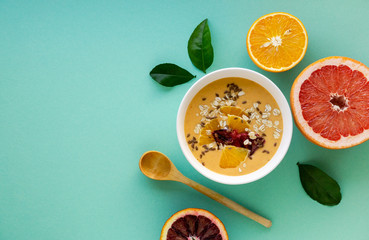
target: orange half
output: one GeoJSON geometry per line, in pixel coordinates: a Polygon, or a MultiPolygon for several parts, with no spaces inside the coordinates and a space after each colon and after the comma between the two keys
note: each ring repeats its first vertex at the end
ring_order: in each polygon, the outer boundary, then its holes
{"type": "Polygon", "coordinates": [[[251,27],[247,36],[247,49],[250,57],[257,66],[267,71],[274,72],[281,72],[289,70],[298,64],[304,56],[306,52],[308,44],[308,36],[305,28],[301,21],[296,17],[290,14],[281,12],[276,12],[265,15],[256,20],[251,27]]]}
{"type": "Polygon", "coordinates": [[[229,240],[228,235],[226,230],[222,222],[213,214],[208,211],[203,209],[193,208],[189,208],[180,211],[171,216],[165,223],[162,229],[161,233],[160,240],[169,240],[200,239],[229,240]]]}

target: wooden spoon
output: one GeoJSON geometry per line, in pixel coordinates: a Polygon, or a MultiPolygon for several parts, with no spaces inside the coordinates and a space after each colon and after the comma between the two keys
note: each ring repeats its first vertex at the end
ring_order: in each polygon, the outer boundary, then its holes
{"type": "Polygon", "coordinates": [[[178,171],[174,165],[167,156],[160,152],[154,151],[148,151],[141,156],[139,163],[139,167],[143,174],[152,179],[157,180],[169,180],[174,181],[181,182],[187,185],[222,204],[235,211],[255,221],[268,228],[271,227],[272,223],[271,221],[247,209],[235,202],[227,198],[212,190],[197,183],[186,177],[178,171]]]}

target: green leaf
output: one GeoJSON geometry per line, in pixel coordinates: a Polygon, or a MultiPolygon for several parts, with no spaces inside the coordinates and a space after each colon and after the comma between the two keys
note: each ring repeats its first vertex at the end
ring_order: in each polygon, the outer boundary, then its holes
{"type": "Polygon", "coordinates": [[[318,168],[314,166],[306,164],[301,164],[297,163],[299,169],[300,179],[303,187],[306,193],[313,199],[324,205],[332,206],[340,203],[342,196],[340,191],[340,187],[336,181],[324,172],[318,168]]]}
{"type": "Polygon", "coordinates": [[[209,27],[206,19],[200,23],[195,29],[192,34],[188,42],[188,53],[193,65],[205,73],[207,68],[211,66],[214,57],[213,48],[211,44],[211,36],[209,27]]]}
{"type": "Polygon", "coordinates": [[[190,73],[186,70],[174,64],[168,63],[163,63],[165,64],[160,64],[153,68],[151,72],[150,71],[150,76],[157,82],[162,85],[168,87],[172,87],[181,84],[185,83],[196,77],[190,73]]]}

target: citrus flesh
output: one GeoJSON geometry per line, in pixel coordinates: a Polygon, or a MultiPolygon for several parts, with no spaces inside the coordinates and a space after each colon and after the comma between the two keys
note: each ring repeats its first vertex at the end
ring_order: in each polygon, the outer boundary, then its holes
{"type": "Polygon", "coordinates": [[[246,116],[246,114],[241,108],[232,106],[224,106],[219,109],[227,118],[225,128],[222,128],[217,118],[211,120],[201,129],[199,139],[199,145],[202,146],[209,144],[216,144],[212,146],[207,146],[207,149],[214,149],[215,145],[218,149],[222,149],[219,165],[222,168],[234,168],[244,161],[248,154],[251,156],[257,149],[263,147],[265,142],[264,138],[257,134],[251,139],[248,132],[250,127],[249,123],[241,116],[246,116]]]}
{"type": "Polygon", "coordinates": [[[249,150],[245,148],[237,147],[229,145],[228,145],[223,148],[220,160],[220,167],[223,168],[233,168],[237,167],[240,163],[244,161],[248,154],[249,150]]]}
{"type": "Polygon", "coordinates": [[[239,132],[245,132],[245,129],[250,128],[250,126],[247,122],[247,121],[240,117],[233,115],[228,115],[227,124],[228,125],[230,129],[235,130],[239,132]]]}
{"type": "Polygon", "coordinates": [[[227,116],[228,115],[233,115],[240,116],[240,117],[245,114],[243,110],[241,108],[232,106],[223,106],[219,109],[220,111],[220,112],[227,116]]]}
{"type": "Polygon", "coordinates": [[[194,208],[190,208],[182,210],[176,213],[167,220],[162,229],[160,240],[228,240],[228,235],[224,226],[222,222],[213,214],[206,210],[194,208]]]}
{"type": "Polygon", "coordinates": [[[297,65],[305,55],[308,43],[308,36],[305,27],[298,18],[290,14],[281,12],[278,12],[265,15],[256,20],[251,27],[247,36],[247,49],[251,59],[258,66],[266,71],[277,72],[287,71],[297,65]]]}
{"type": "Polygon", "coordinates": [[[307,67],[296,79],[291,90],[291,105],[296,124],[303,134],[311,141],[323,147],[335,149],[352,147],[369,139],[369,68],[356,60],[345,57],[329,57],[320,60],[307,67]]]}
{"type": "Polygon", "coordinates": [[[215,143],[217,147],[222,149],[219,165],[222,168],[234,168],[244,161],[248,154],[252,155],[257,149],[263,147],[265,142],[265,139],[257,134],[251,139],[247,131],[250,127],[247,121],[241,117],[234,115],[230,115],[229,113],[244,115],[244,112],[240,108],[234,107],[224,107],[222,110],[224,114],[228,114],[227,119],[227,123],[226,128],[221,128],[218,120],[214,119],[207,123],[202,129],[200,133],[199,142],[200,146],[207,144],[211,144],[215,143]]]}
{"type": "Polygon", "coordinates": [[[199,140],[199,145],[202,146],[202,145],[211,143],[215,141],[212,135],[212,132],[218,129],[219,129],[219,123],[218,119],[213,119],[205,125],[201,130],[199,140]]]}

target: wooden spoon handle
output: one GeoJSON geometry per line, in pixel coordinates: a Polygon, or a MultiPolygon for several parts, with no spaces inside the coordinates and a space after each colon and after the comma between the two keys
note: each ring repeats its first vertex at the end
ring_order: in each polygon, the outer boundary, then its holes
{"type": "Polygon", "coordinates": [[[183,175],[182,182],[185,184],[200,192],[209,197],[220,203],[237,212],[251,219],[268,228],[271,227],[272,223],[271,221],[249,210],[237,203],[208,188],[195,182],[188,178],[184,176],[183,175]]]}

